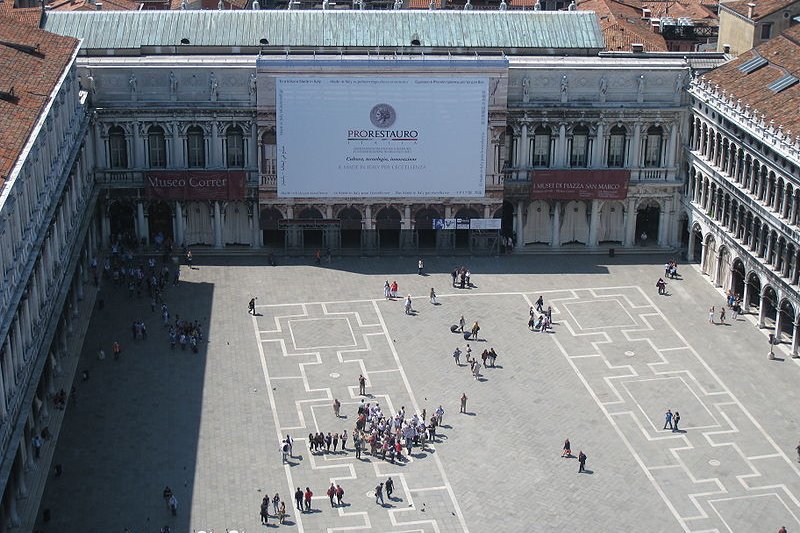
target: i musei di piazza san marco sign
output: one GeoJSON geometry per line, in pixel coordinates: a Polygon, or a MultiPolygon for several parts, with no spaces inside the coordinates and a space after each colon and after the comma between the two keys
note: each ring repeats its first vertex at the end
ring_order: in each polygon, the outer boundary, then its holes
{"type": "Polygon", "coordinates": [[[145,189],[147,197],[168,200],[225,200],[230,201],[241,200],[245,199],[245,171],[159,171],[145,173],[145,189]]]}

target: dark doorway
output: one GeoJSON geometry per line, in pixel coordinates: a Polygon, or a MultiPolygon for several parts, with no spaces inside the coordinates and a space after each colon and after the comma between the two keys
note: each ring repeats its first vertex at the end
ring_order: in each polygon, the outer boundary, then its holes
{"type": "Polygon", "coordinates": [[[351,207],[346,207],[340,211],[338,217],[341,222],[341,248],[361,248],[362,215],[358,209],[351,207]]]}
{"type": "Polygon", "coordinates": [[[749,310],[750,306],[759,309],[760,305],[761,283],[757,275],[751,274],[747,280],[749,294],[748,299],[745,303],[745,309],[749,310]]]}
{"type": "Polygon", "coordinates": [[[110,223],[111,241],[116,242],[120,241],[127,243],[132,240],[136,242],[135,219],[135,211],[132,204],[125,202],[115,202],[110,206],[108,211],[110,223]]]}
{"type": "Polygon", "coordinates": [[[173,223],[172,210],[169,204],[163,201],[156,201],[149,204],[148,215],[150,239],[151,242],[156,242],[156,237],[160,234],[164,242],[170,242],[174,239],[173,228],[173,223]]]}
{"type": "Polygon", "coordinates": [[[689,222],[687,217],[683,216],[679,222],[679,234],[681,237],[681,248],[688,251],[689,239],[689,222]]]}
{"type": "Polygon", "coordinates": [[[437,218],[441,218],[439,214],[435,209],[429,207],[423,208],[416,212],[415,217],[415,227],[418,237],[418,244],[419,248],[427,248],[431,249],[436,247],[436,230],[433,229],[433,220],[437,218]]]}
{"type": "Polygon", "coordinates": [[[795,312],[793,306],[788,300],[784,300],[780,306],[781,324],[780,333],[791,341],[794,333],[794,328],[795,312]]]}
{"type": "MultiPolygon", "coordinates": [[[[469,248],[470,230],[468,229],[456,229],[455,248],[469,248]]],[[[467,221],[473,218],[481,218],[480,214],[475,209],[466,207],[458,210],[455,215],[455,219],[461,219],[467,221]]]]}
{"type": "Polygon", "coordinates": [[[693,257],[693,262],[698,263],[702,263],[703,253],[703,237],[702,232],[699,226],[695,226],[692,231],[694,232],[693,257]]]}
{"type": "Polygon", "coordinates": [[[640,207],[637,212],[636,225],[636,242],[642,246],[656,244],[658,239],[660,211],[660,207],[656,204],[651,203],[640,207]],[[643,234],[647,236],[647,239],[642,239],[643,234]]]}
{"type": "Polygon", "coordinates": [[[400,232],[402,224],[402,219],[401,215],[397,209],[390,207],[385,207],[376,213],[375,222],[376,230],[378,230],[380,246],[381,249],[398,249],[400,245],[400,232]]]}
{"type": "MultiPolygon", "coordinates": [[[[321,249],[323,245],[323,229],[303,229],[303,244],[306,250],[315,249],[321,249]]],[[[321,212],[317,209],[313,207],[311,207],[301,210],[295,220],[297,221],[310,220],[321,220],[324,218],[321,212]]]]}
{"type": "Polygon", "coordinates": [[[736,295],[740,297],[743,295],[745,284],[745,269],[743,263],[740,259],[735,259],[732,266],[731,273],[731,291],[736,295]]]}
{"type": "Polygon", "coordinates": [[[765,307],[764,312],[765,324],[773,328],[777,317],[778,304],[776,291],[771,286],[765,286],[762,299],[762,303],[765,307]]]}
{"type": "Polygon", "coordinates": [[[285,230],[279,230],[279,222],[285,219],[283,216],[276,208],[268,208],[261,211],[259,219],[263,237],[263,244],[268,247],[283,248],[285,244],[285,230]]]}

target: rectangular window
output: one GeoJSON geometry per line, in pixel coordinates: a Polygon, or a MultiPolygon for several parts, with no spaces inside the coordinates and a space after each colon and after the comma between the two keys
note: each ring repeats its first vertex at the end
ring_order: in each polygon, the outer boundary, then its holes
{"type": "Polygon", "coordinates": [[[151,134],[149,137],[149,150],[150,168],[166,168],[166,142],[163,134],[151,134]]]}
{"type": "Polygon", "coordinates": [[[549,167],[550,163],[550,135],[544,134],[535,134],[534,139],[533,160],[532,162],[534,167],[549,167]]]}
{"type": "Polygon", "coordinates": [[[645,158],[644,167],[660,167],[661,161],[661,148],[662,140],[661,135],[649,134],[646,139],[645,152],[645,158]]]}
{"type": "Polygon", "coordinates": [[[611,135],[609,138],[607,163],[608,167],[613,167],[618,168],[624,166],[625,135],[611,135]]]}
{"type": "Polygon", "coordinates": [[[241,134],[233,133],[229,133],[227,137],[227,167],[240,168],[244,166],[244,153],[243,138],[241,134]]]}
{"type": "Polygon", "coordinates": [[[769,23],[767,24],[763,24],[761,27],[761,39],[763,40],[767,40],[771,38],[772,25],[773,24],[769,23]]]}
{"type": "Polygon", "coordinates": [[[109,145],[110,165],[112,169],[122,169],[128,167],[127,160],[127,148],[124,135],[118,135],[114,134],[109,136],[109,145]]]}
{"type": "Polygon", "coordinates": [[[570,167],[587,167],[588,136],[584,135],[574,135],[572,139],[570,158],[570,167]]]}
{"type": "Polygon", "coordinates": [[[187,137],[188,159],[188,167],[193,168],[201,168],[205,167],[205,161],[204,138],[202,134],[196,134],[190,133],[187,137]]]}

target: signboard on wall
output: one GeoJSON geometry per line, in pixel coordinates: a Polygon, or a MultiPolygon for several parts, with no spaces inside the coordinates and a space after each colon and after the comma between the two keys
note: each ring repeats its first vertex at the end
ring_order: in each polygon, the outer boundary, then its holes
{"type": "Polygon", "coordinates": [[[501,229],[501,219],[497,219],[491,218],[487,219],[483,218],[479,219],[445,218],[438,218],[432,220],[433,229],[440,230],[453,230],[470,229],[474,230],[493,229],[501,229]]]}
{"type": "Polygon", "coordinates": [[[595,199],[624,200],[627,196],[628,185],[630,180],[630,170],[611,169],[604,169],[600,170],[536,170],[531,172],[531,200],[588,200],[595,199]]]}
{"type": "Polygon", "coordinates": [[[485,192],[488,104],[487,78],[466,77],[406,77],[402,78],[370,77],[283,77],[276,80],[277,172],[279,197],[483,197],[485,192]]]}
{"type": "Polygon", "coordinates": [[[246,171],[151,171],[145,173],[145,190],[147,198],[177,200],[245,200],[246,171]]]}

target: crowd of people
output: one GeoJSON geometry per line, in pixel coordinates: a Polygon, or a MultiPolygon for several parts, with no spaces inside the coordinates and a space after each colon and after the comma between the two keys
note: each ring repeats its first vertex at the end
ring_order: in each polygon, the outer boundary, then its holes
{"type": "Polygon", "coordinates": [[[460,266],[453,269],[451,273],[452,282],[452,286],[463,289],[466,288],[472,288],[471,277],[471,273],[469,268],[465,266],[460,266]]]}

